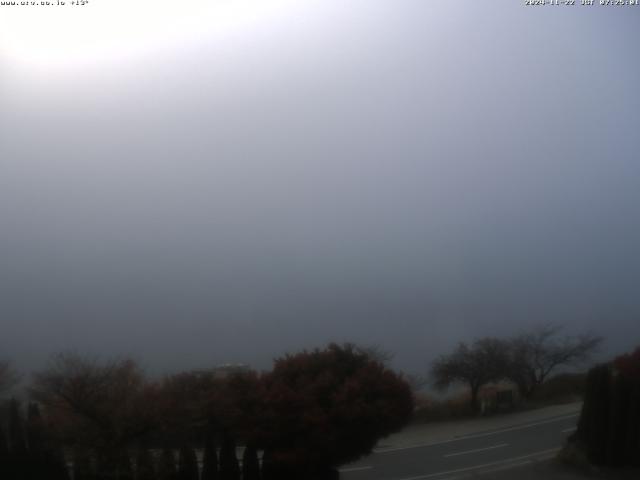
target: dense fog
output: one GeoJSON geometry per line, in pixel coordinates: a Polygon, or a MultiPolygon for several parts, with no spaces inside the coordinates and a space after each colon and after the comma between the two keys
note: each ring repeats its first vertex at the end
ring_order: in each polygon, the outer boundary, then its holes
{"type": "MultiPolygon", "coordinates": [[[[567,334],[591,331],[604,336],[603,357],[632,348],[640,337],[640,224],[639,45],[638,8],[586,7],[526,8],[522,2],[427,2],[416,0],[278,2],[279,8],[246,17],[238,10],[230,23],[217,22],[182,34],[170,15],[129,17],[127,25],[140,25],[140,34],[118,43],[121,17],[112,12],[110,37],[92,37],[90,9],[122,9],[122,4],[88,6],[63,28],[83,28],[77,43],[20,43],[29,28],[0,30],[0,354],[24,372],[43,365],[50,353],[73,348],[106,356],[130,354],[155,373],[233,362],[268,369],[274,356],[335,341],[377,345],[395,353],[393,366],[414,373],[425,373],[432,359],[458,342],[486,335],[511,335],[538,323],[565,323],[567,334]],[[164,27],[173,32],[168,41],[155,41],[164,27]]],[[[2,7],[0,28],[17,14],[2,7]]],[[[181,18],[190,18],[185,6],[175,4],[181,18]]]]}

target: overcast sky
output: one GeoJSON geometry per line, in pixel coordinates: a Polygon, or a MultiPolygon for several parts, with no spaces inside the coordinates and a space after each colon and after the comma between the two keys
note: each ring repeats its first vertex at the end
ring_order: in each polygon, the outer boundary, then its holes
{"type": "Polygon", "coordinates": [[[395,367],[422,373],[434,357],[461,341],[484,335],[509,335],[541,322],[562,322],[570,334],[593,330],[606,336],[606,352],[626,351],[640,342],[640,56],[640,7],[524,7],[523,1],[319,0],[219,0],[184,2],[98,0],[78,9],[0,7],[0,354],[26,370],[42,366],[50,353],[69,347],[104,355],[132,354],[154,373],[237,361],[266,369],[274,356],[336,340],[381,345],[396,353],[395,367]]]}

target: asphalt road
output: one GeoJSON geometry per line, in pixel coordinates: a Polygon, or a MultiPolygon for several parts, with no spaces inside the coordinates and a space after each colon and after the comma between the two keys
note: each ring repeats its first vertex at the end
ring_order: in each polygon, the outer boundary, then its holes
{"type": "Polygon", "coordinates": [[[575,427],[579,414],[571,414],[539,420],[534,422],[460,437],[444,442],[383,450],[378,451],[355,463],[341,469],[341,480],[442,480],[476,472],[502,469],[520,465],[535,459],[547,458],[555,454],[575,427]]]}

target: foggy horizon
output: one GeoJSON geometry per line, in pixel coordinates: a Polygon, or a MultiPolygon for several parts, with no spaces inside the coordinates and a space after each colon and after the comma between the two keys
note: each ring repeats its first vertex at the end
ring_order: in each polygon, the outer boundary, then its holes
{"type": "Polygon", "coordinates": [[[514,1],[437,3],[403,0],[278,2],[251,11],[256,2],[239,0],[248,9],[200,16],[164,1],[162,13],[135,10],[125,16],[122,4],[99,2],[79,12],[60,12],[39,43],[22,41],[42,25],[4,7],[0,12],[0,353],[24,373],[44,367],[51,353],[72,349],[105,357],[131,355],[153,374],[236,362],[267,370],[275,357],[336,342],[378,345],[396,354],[391,366],[415,374],[426,374],[431,361],[460,342],[486,336],[510,336],[542,323],[562,323],[571,336],[591,331],[606,338],[600,356],[605,359],[636,347],[640,338],[640,244],[639,79],[637,8],[526,8],[514,1]]]}

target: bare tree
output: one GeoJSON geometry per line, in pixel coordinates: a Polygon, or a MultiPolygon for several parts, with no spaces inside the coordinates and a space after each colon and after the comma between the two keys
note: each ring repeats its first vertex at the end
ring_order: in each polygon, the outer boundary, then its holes
{"type": "Polygon", "coordinates": [[[410,386],[412,391],[415,393],[419,392],[430,383],[428,376],[424,375],[413,374],[409,374],[405,373],[403,377],[410,386]]]}
{"type": "Polygon", "coordinates": [[[55,419],[62,435],[71,437],[79,443],[114,450],[123,446],[131,440],[147,432],[153,425],[155,402],[149,400],[154,388],[148,384],[139,368],[133,360],[127,359],[102,362],[74,353],[62,353],[54,356],[48,368],[36,374],[31,389],[32,396],[44,406],[50,417],[55,419]]]}
{"type": "MultiPolygon", "coordinates": [[[[395,357],[395,352],[391,351],[376,343],[376,344],[355,347],[357,352],[365,355],[372,360],[377,362],[386,367],[390,367],[391,362],[395,357]]],[[[411,389],[414,393],[419,391],[429,384],[429,378],[425,375],[412,374],[404,372],[400,372],[404,380],[410,385],[411,389]]]]}
{"type": "Polygon", "coordinates": [[[602,337],[589,333],[577,336],[558,336],[563,329],[562,325],[546,324],[537,327],[512,339],[509,346],[510,358],[507,367],[507,377],[515,383],[521,395],[525,398],[530,398],[536,390],[549,376],[553,371],[562,366],[574,366],[586,362],[600,345],[602,341],[602,337]]]}
{"type": "Polygon", "coordinates": [[[7,391],[17,383],[19,379],[19,377],[12,367],[9,361],[0,361],[0,393],[7,391]]]}
{"type": "Polygon", "coordinates": [[[388,366],[395,356],[395,353],[391,351],[386,349],[379,344],[373,344],[366,346],[359,346],[356,348],[357,352],[365,355],[371,359],[371,360],[376,361],[385,366],[388,366]]]}
{"type": "Polygon", "coordinates": [[[492,382],[501,380],[505,376],[504,367],[508,359],[508,354],[505,341],[493,338],[484,338],[475,341],[469,346],[463,342],[450,354],[441,356],[432,366],[431,373],[436,387],[442,389],[446,388],[452,384],[457,383],[466,384],[470,389],[471,398],[470,405],[473,411],[478,411],[478,397],[479,391],[482,386],[492,382]]]}

